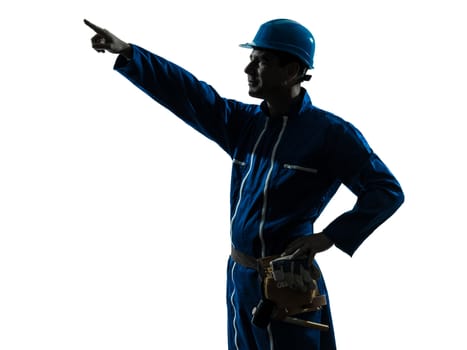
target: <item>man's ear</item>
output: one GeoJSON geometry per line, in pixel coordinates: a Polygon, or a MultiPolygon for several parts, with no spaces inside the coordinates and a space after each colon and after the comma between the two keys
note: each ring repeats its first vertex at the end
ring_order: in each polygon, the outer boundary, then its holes
{"type": "Polygon", "coordinates": [[[286,68],[287,76],[287,84],[291,86],[301,82],[303,77],[303,75],[301,69],[300,64],[296,62],[292,62],[288,64],[287,64],[286,68]]]}
{"type": "Polygon", "coordinates": [[[287,65],[287,72],[289,79],[293,80],[301,76],[300,65],[296,62],[292,62],[288,64],[287,65]]]}

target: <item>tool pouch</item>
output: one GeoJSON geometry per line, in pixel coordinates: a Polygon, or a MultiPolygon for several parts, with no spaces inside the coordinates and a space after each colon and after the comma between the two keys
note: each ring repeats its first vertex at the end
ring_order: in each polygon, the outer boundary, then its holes
{"type": "Polygon", "coordinates": [[[279,256],[273,256],[260,259],[258,259],[258,270],[260,274],[263,292],[263,298],[255,309],[253,315],[252,322],[259,327],[266,327],[269,323],[271,319],[284,321],[312,328],[320,328],[322,331],[327,329],[327,325],[318,324],[291,317],[305,313],[319,310],[323,306],[327,304],[326,295],[320,295],[316,281],[317,280],[313,280],[314,288],[304,292],[284,286],[274,280],[272,268],[270,262],[279,256]]]}

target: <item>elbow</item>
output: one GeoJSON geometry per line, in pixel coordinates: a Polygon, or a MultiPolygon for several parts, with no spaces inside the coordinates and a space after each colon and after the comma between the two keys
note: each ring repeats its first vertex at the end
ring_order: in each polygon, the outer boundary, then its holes
{"type": "Polygon", "coordinates": [[[405,200],[405,196],[403,191],[400,185],[398,184],[397,188],[394,191],[394,201],[397,208],[401,206],[405,200]]]}
{"type": "Polygon", "coordinates": [[[404,202],[405,200],[405,196],[400,186],[396,186],[390,190],[389,191],[389,196],[386,196],[386,201],[387,201],[386,205],[390,212],[391,212],[391,216],[404,202]]]}
{"type": "Polygon", "coordinates": [[[398,198],[397,205],[398,203],[398,207],[400,207],[403,203],[405,200],[405,196],[402,190],[400,190],[400,191],[397,198],[398,198]]]}

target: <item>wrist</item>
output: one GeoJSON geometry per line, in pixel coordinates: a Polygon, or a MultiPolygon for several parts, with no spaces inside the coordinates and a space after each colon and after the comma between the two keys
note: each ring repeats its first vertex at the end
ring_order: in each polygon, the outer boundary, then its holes
{"type": "Polygon", "coordinates": [[[334,242],[324,233],[320,233],[319,235],[320,237],[320,241],[319,239],[320,245],[323,249],[324,250],[326,250],[330,248],[334,245],[334,242]]]}
{"type": "Polygon", "coordinates": [[[130,44],[126,44],[124,48],[121,50],[119,54],[123,56],[128,60],[131,60],[133,56],[133,49],[131,45],[130,44]]]}

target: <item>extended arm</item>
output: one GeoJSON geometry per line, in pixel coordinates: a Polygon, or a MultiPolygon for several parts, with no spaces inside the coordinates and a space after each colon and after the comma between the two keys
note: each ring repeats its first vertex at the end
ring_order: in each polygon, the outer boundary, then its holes
{"type": "Polygon", "coordinates": [[[245,109],[250,107],[235,101],[222,98],[210,85],[197,79],[194,75],[177,65],[140,47],[123,41],[105,29],[97,26],[84,19],[85,23],[97,33],[91,39],[92,47],[99,52],[108,52],[119,54],[114,67],[120,73],[157,102],[168,109],[191,126],[207,137],[219,144],[227,153],[231,154],[233,141],[240,135],[243,128],[248,121],[250,113],[244,113],[245,109]],[[230,118],[234,113],[237,118],[230,118]]]}

